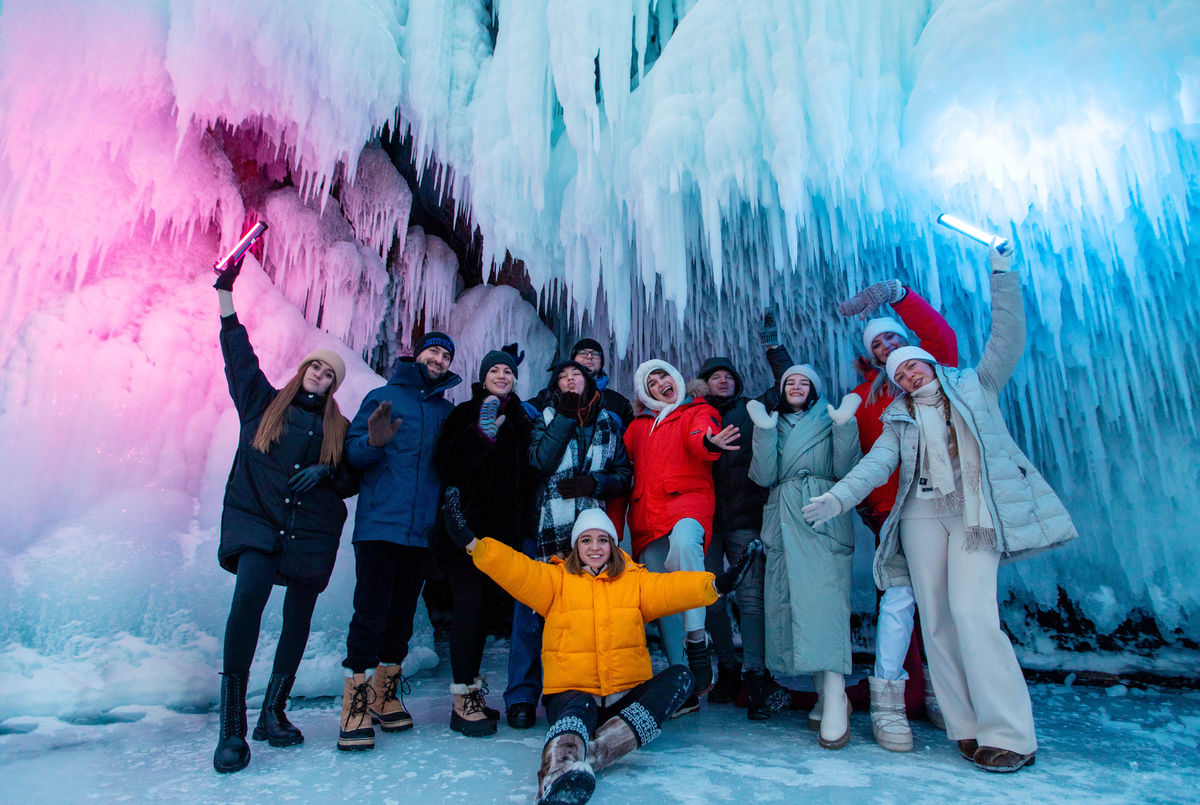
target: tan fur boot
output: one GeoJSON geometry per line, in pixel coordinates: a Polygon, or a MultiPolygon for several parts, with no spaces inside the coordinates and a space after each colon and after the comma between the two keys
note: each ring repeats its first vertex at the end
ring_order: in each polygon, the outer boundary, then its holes
{"type": "Polygon", "coordinates": [[[475,683],[468,685],[452,683],[450,687],[453,697],[453,704],[450,725],[451,729],[469,737],[484,737],[496,734],[498,721],[491,718],[485,709],[485,703],[479,680],[475,683]]]}
{"type": "Polygon", "coordinates": [[[364,673],[356,673],[346,678],[342,699],[342,706],[338,745],[339,750],[353,751],[372,750],[375,744],[375,735],[372,725],[369,706],[374,699],[371,679],[364,673]]]}
{"type": "Polygon", "coordinates": [[[586,802],[594,791],[595,781],[592,768],[586,760],[587,747],[582,738],[574,732],[563,732],[550,738],[544,746],[541,767],[539,771],[539,793],[537,802],[541,805],[575,805],[586,802]]]}
{"type": "Polygon", "coordinates": [[[589,761],[594,771],[598,771],[610,765],[618,759],[638,748],[637,738],[633,730],[625,720],[619,717],[613,717],[598,728],[589,747],[589,761]]]}
{"type": "Polygon", "coordinates": [[[404,706],[403,697],[408,691],[408,683],[401,672],[400,664],[385,665],[381,664],[376,668],[372,681],[372,689],[374,693],[374,701],[369,707],[372,723],[378,724],[384,732],[396,732],[410,729],[413,725],[412,718],[404,706]]]}

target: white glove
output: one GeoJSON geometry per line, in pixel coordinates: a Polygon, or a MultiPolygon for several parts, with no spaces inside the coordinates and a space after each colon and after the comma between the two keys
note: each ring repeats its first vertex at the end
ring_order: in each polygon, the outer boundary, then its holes
{"type": "Polygon", "coordinates": [[[804,519],[814,526],[820,525],[842,514],[842,505],[839,499],[829,491],[819,496],[810,498],[810,502],[801,509],[804,519]]]}
{"type": "Polygon", "coordinates": [[[750,400],[747,404],[746,409],[755,427],[766,430],[775,428],[778,420],[778,412],[767,413],[766,409],[762,402],[758,400],[750,400]]]}
{"type": "Polygon", "coordinates": [[[862,402],[862,398],[857,393],[851,392],[844,396],[839,406],[835,409],[831,404],[826,406],[831,419],[834,423],[840,425],[849,422],[854,416],[857,409],[862,402]]]}
{"type": "Polygon", "coordinates": [[[1005,252],[1001,253],[997,247],[999,244],[991,246],[988,253],[990,266],[992,273],[1005,273],[1011,270],[1014,251],[1011,243],[1004,241],[1005,252]]]}

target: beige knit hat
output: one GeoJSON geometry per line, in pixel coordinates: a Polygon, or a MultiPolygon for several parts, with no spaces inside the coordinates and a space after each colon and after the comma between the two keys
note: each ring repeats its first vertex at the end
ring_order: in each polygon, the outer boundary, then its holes
{"type": "Polygon", "coordinates": [[[344,380],[346,373],[346,368],[343,359],[334,351],[327,349],[318,349],[308,354],[299,364],[298,371],[311,361],[318,360],[330,366],[336,374],[331,393],[336,391],[344,380]]]}

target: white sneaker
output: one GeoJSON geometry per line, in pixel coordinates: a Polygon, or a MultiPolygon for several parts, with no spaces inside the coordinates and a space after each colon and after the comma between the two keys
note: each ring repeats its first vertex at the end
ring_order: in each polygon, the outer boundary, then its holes
{"type": "Polygon", "coordinates": [[[891,751],[905,752],[913,750],[913,738],[911,729],[906,716],[904,700],[905,680],[893,681],[870,677],[869,682],[871,697],[870,711],[874,738],[879,745],[891,751]]]}

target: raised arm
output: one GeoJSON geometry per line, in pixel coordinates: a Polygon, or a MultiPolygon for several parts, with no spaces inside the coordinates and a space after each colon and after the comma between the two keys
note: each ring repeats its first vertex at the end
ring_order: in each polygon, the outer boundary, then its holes
{"type": "MultiPolygon", "coordinates": [[[[990,277],[992,300],[992,317],[990,334],[977,370],[981,383],[995,393],[999,392],[1011,377],[1024,350],[1026,335],[1026,319],[1019,277],[1016,272],[1004,269],[998,271],[994,269],[990,277]]],[[[992,263],[996,265],[997,261],[993,258],[992,263]]],[[[1004,256],[1000,256],[1002,266],[1004,256]]]]}
{"type": "Polygon", "coordinates": [[[748,476],[750,480],[762,487],[768,488],[776,484],[778,473],[778,459],[777,452],[778,434],[777,427],[778,413],[767,414],[765,406],[755,399],[747,404],[747,411],[754,425],[752,439],[752,457],[749,467],[748,476]]]}
{"type": "Polygon", "coordinates": [[[531,559],[496,540],[484,537],[474,544],[471,556],[476,567],[491,578],[512,596],[544,617],[549,612],[560,586],[562,572],[560,567],[531,559]]]}
{"type": "Polygon", "coordinates": [[[832,426],[833,452],[833,466],[835,477],[841,478],[848,474],[862,456],[856,419],[852,418],[847,421],[839,423],[835,421],[832,426]]]}

